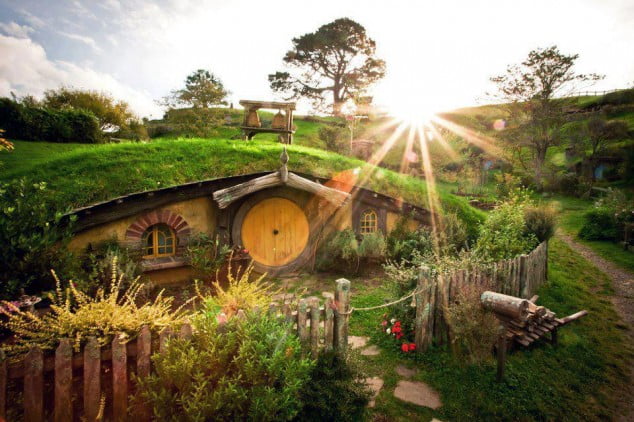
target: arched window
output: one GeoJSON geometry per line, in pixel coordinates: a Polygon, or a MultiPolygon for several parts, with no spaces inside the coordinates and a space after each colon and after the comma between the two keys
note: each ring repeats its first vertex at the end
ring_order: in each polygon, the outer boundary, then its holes
{"type": "Polygon", "coordinates": [[[359,229],[359,233],[362,235],[367,234],[374,233],[378,231],[378,218],[377,213],[373,210],[369,209],[362,212],[360,219],[359,229]]]}
{"type": "Polygon", "coordinates": [[[153,258],[174,255],[176,250],[176,238],[172,229],[165,224],[157,224],[148,228],[145,232],[142,239],[142,248],[144,254],[144,258],[153,258]]]}

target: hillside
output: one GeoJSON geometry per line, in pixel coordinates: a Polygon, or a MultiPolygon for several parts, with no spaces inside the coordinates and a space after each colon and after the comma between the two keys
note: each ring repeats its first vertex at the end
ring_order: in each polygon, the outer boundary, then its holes
{"type": "MultiPolygon", "coordinates": [[[[53,203],[60,209],[75,208],[134,192],[155,189],[200,180],[278,169],[281,144],[266,141],[250,142],[215,139],[180,139],[176,140],[159,140],[149,143],[128,143],[87,146],[82,145],[38,143],[17,141],[14,153],[0,153],[3,165],[0,171],[0,180],[7,181],[14,178],[25,178],[31,182],[46,181],[49,187],[53,203]]],[[[357,175],[365,187],[427,208],[427,187],[425,181],[369,165],[362,161],[319,149],[293,145],[289,147],[289,169],[330,178],[338,173],[358,169],[357,175]]],[[[438,191],[443,210],[457,213],[471,228],[484,217],[480,211],[469,206],[465,199],[450,194],[446,188],[440,185],[438,191]]]]}

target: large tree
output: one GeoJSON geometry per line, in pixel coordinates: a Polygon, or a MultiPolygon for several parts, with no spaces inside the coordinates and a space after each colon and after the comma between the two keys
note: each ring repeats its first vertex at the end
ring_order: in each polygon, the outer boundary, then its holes
{"type": "Polygon", "coordinates": [[[534,50],[529,53],[527,59],[520,64],[508,66],[504,74],[491,78],[497,89],[497,98],[507,101],[510,124],[503,137],[516,146],[525,147],[532,153],[535,182],[538,188],[542,187],[543,169],[548,150],[561,142],[562,136],[561,128],[565,117],[562,101],[557,99],[579,88],[579,84],[590,83],[603,77],[596,74],[579,74],[574,71],[574,66],[579,54],[570,55],[562,54],[555,45],[547,48],[534,50]]]}
{"type": "Polygon", "coordinates": [[[198,69],[186,77],[185,82],[185,86],[183,89],[172,91],[170,95],[164,99],[163,103],[169,107],[172,108],[178,105],[183,105],[195,108],[206,108],[216,105],[226,104],[225,99],[229,93],[225,88],[221,80],[215,75],[208,70],[198,69]]]}
{"type": "Polygon", "coordinates": [[[317,31],[305,34],[292,40],[293,48],[286,53],[283,59],[289,69],[288,71],[279,71],[268,76],[272,90],[286,95],[287,99],[306,98],[312,100],[316,108],[323,109],[330,94],[332,99],[332,112],[336,115],[341,114],[341,107],[346,101],[353,100],[364,94],[371,85],[385,76],[385,62],[375,56],[376,42],[368,37],[363,26],[349,18],[341,18],[320,27],[317,31]]]}

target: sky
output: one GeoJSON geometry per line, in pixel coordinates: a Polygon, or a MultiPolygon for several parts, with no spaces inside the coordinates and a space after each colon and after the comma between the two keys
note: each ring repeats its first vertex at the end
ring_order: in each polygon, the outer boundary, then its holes
{"type": "Polygon", "coordinates": [[[589,89],[604,90],[629,87],[634,83],[634,0],[546,0],[516,1],[500,0],[372,1],[322,0],[318,1],[172,0],[46,0],[0,0],[0,96],[42,95],[43,91],[63,85],[110,92],[115,98],[127,101],[140,117],[160,118],[163,112],[156,100],[181,87],[186,75],[199,68],[207,69],[219,76],[231,93],[230,99],[237,104],[239,99],[282,99],[270,90],[267,75],[284,69],[282,58],[291,45],[291,40],[337,18],[348,17],[362,24],[377,44],[377,56],[387,62],[387,76],[371,90],[376,104],[395,110],[420,110],[427,113],[480,104],[486,101],[485,93],[491,90],[490,77],[504,72],[507,65],[521,62],[532,49],[556,45],[566,54],[579,54],[576,70],[583,73],[598,72],[607,77],[589,89]]]}

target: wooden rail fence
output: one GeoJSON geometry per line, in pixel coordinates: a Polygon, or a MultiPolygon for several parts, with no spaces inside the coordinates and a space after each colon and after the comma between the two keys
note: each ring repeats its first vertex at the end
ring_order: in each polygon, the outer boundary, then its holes
{"type": "MultiPolygon", "coordinates": [[[[14,416],[22,413],[24,421],[31,422],[53,420],[57,422],[79,420],[94,421],[99,419],[121,421],[128,420],[151,421],[151,410],[139,400],[132,409],[128,397],[137,393],[131,375],[146,377],[151,373],[151,353],[165,350],[167,339],[175,337],[188,338],[193,335],[192,325],[183,323],[178,333],[166,328],[154,339],[149,328],[145,325],[134,340],[126,342],[126,336],[119,333],[108,347],[102,348],[95,337],[90,337],[80,353],[73,353],[70,339],[61,339],[53,355],[46,356],[40,348],[34,347],[18,361],[10,363],[0,349],[0,422],[6,422],[10,407],[14,416]],[[17,400],[18,392],[9,388],[14,384],[18,384],[22,384],[22,404],[17,400]]],[[[270,305],[268,312],[287,322],[290,329],[297,333],[308,354],[315,358],[320,348],[342,350],[347,346],[350,293],[350,281],[340,278],[336,283],[336,294],[324,293],[325,299],[322,306],[318,297],[300,298],[295,311],[290,303],[270,305]]],[[[242,310],[235,316],[242,319],[245,315],[242,310]]]]}
{"type": "Polygon", "coordinates": [[[515,258],[498,262],[486,268],[474,268],[452,272],[448,274],[440,274],[433,276],[424,270],[421,274],[418,284],[419,293],[415,295],[416,310],[415,331],[415,342],[418,351],[424,351],[433,343],[441,345],[448,344],[450,340],[450,328],[445,315],[445,310],[456,298],[461,289],[468,286],[479,286],[486,290],[490,290],[508,295],[529,299],[547,278],[548,242],[543,242],[527,255],[522,255],[515,258]]]}

